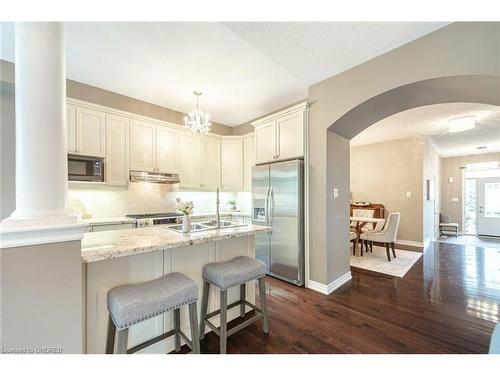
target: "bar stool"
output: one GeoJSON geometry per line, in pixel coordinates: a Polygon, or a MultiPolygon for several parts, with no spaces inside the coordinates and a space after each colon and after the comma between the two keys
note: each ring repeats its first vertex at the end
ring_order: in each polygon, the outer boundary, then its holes
{"type": "Polygon", "coordinates": [[[263,318],[263,330],[266,335],[269,331],[267,312],[267,307],[265,285],[265,264],[257,259],[245,256],[240,256],[224,262],[206,264],[203,268],[203,276],[204,282],[202,296],[202,306],[200,328],[200,336],[202,340],[205,333],[205,325],[208,325],[220,338],[220,353],[225,355],[227,346],[227,337],[258,320],[263,318]],[[240,317],[245,318],[245,304],[257,311],[255,315],[229,330],[227,330],[227,310],[240,305],[240,317]],[[253,280],[258,280],[261,308],[261,310],[246,300],[246,283],[253,280]],[[220,289],[220,309],[207,314],[210,285],[214,285],[220,289]],[[229,288],[240,285],[240,299],[228,306],[227,303],[227,291],[229,288]],[[220,314],[220,328],[215,327],[209,320],[211,318],[220,314]]]}
{"type": "Polygon", "coordinates": [[[118,286],[108,291],[107,302],[109,314],[106,348],[106,354],[113,354],[116,331],[118,329],[117,354],[130,354],[136,352],[171,336],[175,336],[174,340],[176,352],[180,350],[181,337],[194,353],[200,353],[196,302],[198,298],[198,286],[192,279],[180,273],[171,273],[157,279],[142,283],[118,286]],[[127,350],[129,327],[133,325],[172,310],[173,310],[174,320],[174,329],[135,346],[127,350]],[[188,304],[191,334],[191,340],[180,330],[180,308],[188,304]]]}

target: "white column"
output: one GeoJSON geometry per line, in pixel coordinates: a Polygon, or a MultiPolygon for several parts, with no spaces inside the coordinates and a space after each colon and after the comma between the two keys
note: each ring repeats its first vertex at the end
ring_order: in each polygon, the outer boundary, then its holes
{"type": "MultiPolygon", "coordinates": [[[[77,223],[77,218],[68,212],[67,201],[66,108],[64,36],[62,23],[17,23],[15,30],[15,88],[16,110],[16,208],[12,215],[1,223],[2,234],[14,228],[63,226],[77,223]]],[[[4,234],[1,239],[7,240],[4,234]]]]}

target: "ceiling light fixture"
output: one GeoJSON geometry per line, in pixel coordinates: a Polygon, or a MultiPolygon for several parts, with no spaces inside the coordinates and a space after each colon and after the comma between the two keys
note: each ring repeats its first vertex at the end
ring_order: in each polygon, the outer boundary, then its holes
{"type": "Polygon", "coordinates": [[[199,134],[206,134],[210,131],[211,127],[211,123],[209,121],[209,114],[204,112],[199,109],[199,97],[203,94],[197,90],[192,93],[196,96],[196,109],[191,112],[184,118],[185,126],[194,133],[199,134]]]}
{"type": "Polygon", "coordinates": [[[449,120],[449,132],[460,132],[472,129],[475,127],[476,120],[476,116],[465,116],[467,117],[462,117],[449,120]]]}

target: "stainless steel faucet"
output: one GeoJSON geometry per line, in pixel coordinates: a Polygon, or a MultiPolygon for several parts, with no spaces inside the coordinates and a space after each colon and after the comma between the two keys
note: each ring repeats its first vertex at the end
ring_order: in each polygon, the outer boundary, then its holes
{"type": "Polygon", "coordinates": [[[217,187],[216,194],[216,221],[217,229],[220,229],[220,212],[219,205],[220,207],[219,192],[219,187],[217,187]]]}

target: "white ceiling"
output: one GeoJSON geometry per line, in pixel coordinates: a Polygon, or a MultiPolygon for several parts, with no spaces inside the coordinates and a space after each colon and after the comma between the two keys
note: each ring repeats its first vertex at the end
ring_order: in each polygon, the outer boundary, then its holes
{"type": "MultiPolygon", "coordinates": [[[[200,107],[211,114],[213,121],[232,126],[248,121],[307,97],[309,85],[336,74],[442,27],[446,23],[274,23],[123,23],[110,22],[106,23],[65,23],[66,40],[67,78],[183,112],[189,112],[194,106],[193,90],[203,91],[200,107]]],[[[1,23],[2,39],[0,58],[14,63],[14,28],[12,23],[1,23]]]]}
{"type": "Polygon", "coordinates": [[[356,146],[387,141],[414,136],[428,136],[434,141],[441,156],[445,157],[493,152],[500,152],[500,107],[489,105],[473,103],[447,103],[420,107],[398,113],[374,124],[362,132],[351,140],[351,146],[356,146]],[[476,116],[476,127],[470,130],[454,133],[448,132],[448,123],[450,119],[472,115],[476,116]],[[479,146],[486,146],[486,149],[478,150],[479,146]]]}

